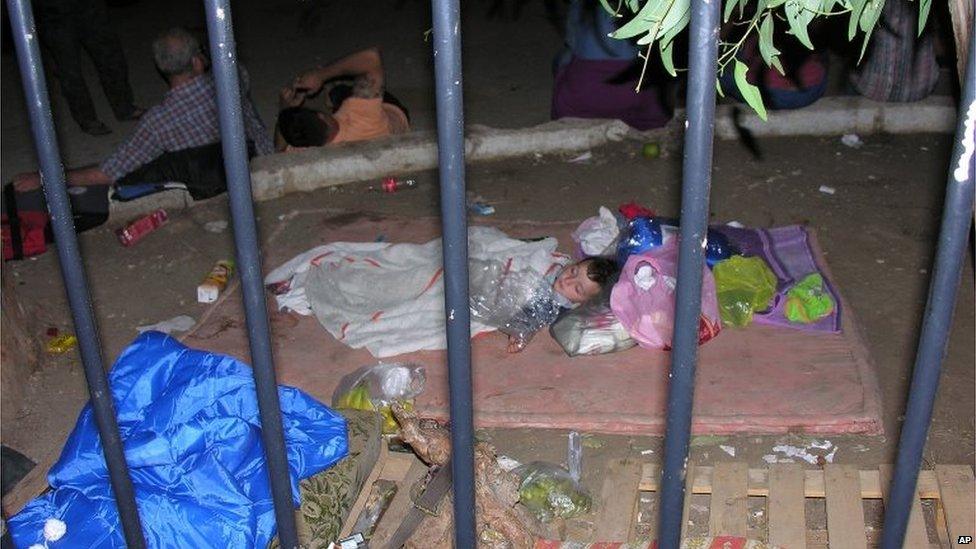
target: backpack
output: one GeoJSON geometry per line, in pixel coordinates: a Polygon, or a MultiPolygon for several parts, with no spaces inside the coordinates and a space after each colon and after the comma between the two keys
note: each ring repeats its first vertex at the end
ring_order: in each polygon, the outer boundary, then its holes
{"type": "MultiPolygon", "coordinates": [[[[41,189],[20,193],[15,190],[12,183],[6,183],[3,190],[3,207],[0,216],[0,238],[2,238],[3,261],[17,260],[45,253],[48,244],[54,242],[47,206],[41,189]]],[[[88,187],[69,187],[68,192],[71,205],[75,230],[79,233],[101,225],[108,219],[109,211],[108,189],[104,186],[90,186],[88,187]]]]}

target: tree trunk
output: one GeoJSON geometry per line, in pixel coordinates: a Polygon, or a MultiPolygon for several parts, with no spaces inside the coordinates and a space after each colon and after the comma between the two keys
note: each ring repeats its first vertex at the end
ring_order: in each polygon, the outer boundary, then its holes
{"type": "Polygon", "coordinates": [[[5,271],[2,276],[2,291],[0,291],[0,415],[4,428],[8,428],[19,415],[22,408],[26,403],[24,397],[30,375],[38,367],[43,357],[37,322],[39,310],[34,304],[22,298],[18,293],[9,275],[5,271]]]}

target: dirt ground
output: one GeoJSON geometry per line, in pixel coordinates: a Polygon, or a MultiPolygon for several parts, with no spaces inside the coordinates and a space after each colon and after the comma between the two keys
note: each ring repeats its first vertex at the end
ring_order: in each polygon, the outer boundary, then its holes
{"type": "MultiPolygon", "coordinates": [[[[891,461],[913,359],[941,205],[949,140],[944,136],[871,137],[862,149],[845,148],[837,139],[804,138],[760,141],[766,161],[748,160],[737,143],[717,143],[711,207],[714,222],[737,221],[758,227],[802,222],[816,230],[836,278],[865,334],[882,389],[885,437],[827,437],[840,446],[836,461],[869,465],[891,461]],[[834,196],[818,192],[820,184],[836,188],[834,196]]],[[[194,288],[214,260],[233,256],[232,234],[206,232],[204,223],[227,219],[226,203],[220,200],[174,214],[172,222],[130,249],[119,246],[109,225],[82,235],[81,240],[107,361],[113,359],[136,334],[135,327],[186,314],[199,319],[208,306],[195,303],[194,288]]],[[[571,221],[592,215],[600,204],[615,205],[635,198],[666,215],[678,215],[680,159],[676,158],[648,160],[638,154],[640,143],[630,141],[597,150],[590,164],[570,163],[559,157],[532,158],[472,166],[468,173],[469,187],[496,207],[498,220],[571,221]]],[[[926,456],[927,463],[974,463],[973,276],[971,257],[965,271],[926,456]]],[[[76,355],[57,356],[37,375],[30,392],[31,409],[11,423],[5,418],[4,441],[32,457],[60,444],[88,395],[76,355]]],[[[404,215],[436,215],[437,190],[434,172],[418,173],[419,188],[391,195],[366,193],[367,182],[291,196],[257,205],[262,238],[274,231],[279,217],[294,211],[325,209],[336,212],[371,212],[404,215]]],[[[51,325],[70,332],[70,322],[54,253],[36,259],[7,265],[25,295],[39,299],[51,325]]],[[[486,433],[504,453],[520,459],[563,459],[565,432],[497,430],[486,433]]],[[[588,471],[599,475],[599,461],[632,454],[654,461],[659,451],[659,438],[599,436],[599,448],[587,449],[588,471]]],[[[782,437],[739,437],[704,442],[694,448],[693,458],[702,463],[731,458],[717,448],[719,443],[737,447],[736,457],[756,465],[782,437]]]]}
{"type": "MultiPolygon", "coordinates": [[[[804,223],[816,231],[836,279],[864,333],[881,385],[886,436],[825,437],[840,447],[834,461],[868,466],[892,461],[914,357],[944,193],[950,141],[948,136],[866,136],[864,148],[848,149],[836,138],[798,138],[759,140],[765,160],[756,162],[738,143],[720,142],[716,144],[711,209],[713,222],[738,221],[752,227],[804,223]],[[822,184],[836,188],[833,196],[817,191],[822,184]]],[[[433,127],[430,60],[423,34],[428,27],[425,1],[334,3],[278,0],[234,4],[239,47],[254,84],[252,95],[266,122],[272,119],[276,88],[301,68],[327,61],[360,45],[384,45],[390,89],[410,105],[416,128],[433,127]],[[274,48],[261,44],[267,36],[276,40],[274,48]],[[355,18],[353,27],[334,24],[355,18]]],[[[212,233],[203,229],[206,222],[229,219],[225,201],[220,199],[183,212],[171,212],[172,222],[132,248],[120,247],[109,224],[80,236],[107,364],[138,334],[134,328],[183,314],[199,319],[208,308],[195,302],[195,287],[216,260],[234,256],[231,232],[212,233]]],[[[596,150],[590,163],[575,164],[562,157],[531,157],[468,167],[468,188],[496,207],[499,220],[574,221],[596,214],[597,206],[639,200],[666,216],[679,214],[680,157],[643,159],[639,143],[629,141],[596,150]]],[[[539,3],[529,3],[519,19],[482,17],[492,5],[487,1],[466,3],[465,40],[466,107],[469,123],[524,127],[548,119],[549,63],[561,40],[539,3]]],[[[972,254],[967,260],[926,454],[926,463],[974,463],[974,278],[972,254]]],[[[78,357],[72,353],[51,358],[28,387],[28,408],[17,418],[3,418],[3,442],[36,459],[60,447],[88,396],[78,357]]],[[[391,195],[366,193],[367,182],[286,197],[257,205],[261,237],[267,238],[284,214],[326,208],[336,212],[371,212],[404,215],[437,215],[438,198],[436,172],[418,173],[419,189],[391,195]]],[[[198,2],[179,0],[162,9],[149,2],[112,10],[127,51],[138,102],[147,106],[157,102],[165,90],[149,62],[149,38],[165,25],[202,25],[198,2]]],[[[35,167],[13,57],[5,54],[0,65],[3,84],[0,177],[35,167]]],[[[41,301],[46,324],[70,333],[71,325],[54,253],[5,266],[25,296],[41,301]]],[[[660,459],[660,437],[586,436],[583,482],[598,493],[603,465],[608,459],[630,455],[650,462],[660,459]]],[[[56,98],[58,127],[67,164],[96,162],[118,143],[132,125],[111,122],[102,94],[91,85],[101,113],[116,132],[101,139],[81,135],[56,98]]],[[[565,431],[493,430],[480,433],[503,453],[521,461],[565,459],[565,431]]],[[[717,444],[736,447],[736,458],[756,467],[782,437],[741,436],[696,440],[691,459],[698,464],[732,459],[717,444]]]]}

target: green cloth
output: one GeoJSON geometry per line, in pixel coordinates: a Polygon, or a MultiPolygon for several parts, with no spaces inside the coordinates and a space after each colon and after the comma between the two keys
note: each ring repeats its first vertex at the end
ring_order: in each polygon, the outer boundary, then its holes
{"type": "Polygon", "coordinates": [[[810,323],[815,322],[829,315],[834,309],[835,304],[829,293],[825,292],[823,278],[819,273],[813,273],[808,275],[787,291],[784,313],[789,321],[799,323],[810,323]]]}
{"type": "Polygon", "coordinates": [[[721,320],[724,325],[736,327],[745,327],[752,322],[754,312],[767,309],[770,301],[776,293],[777,280],[773,272],[762,258],[736,255],[717,263],[713,270],[721,320]]]}

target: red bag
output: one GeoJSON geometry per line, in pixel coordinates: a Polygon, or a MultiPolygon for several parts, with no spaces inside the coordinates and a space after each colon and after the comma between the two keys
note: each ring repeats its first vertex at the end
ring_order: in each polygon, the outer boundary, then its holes
{"type": "Polygon", "coordinates": [[[4,190],[4,211],[0,216],[0,238],[2,236],[3,260],[21,259],[41,254],[46,251],[46,230],[50,219],[45,211],[18,211],[15,194],[12,185],[7,185],[4,190]]]}

